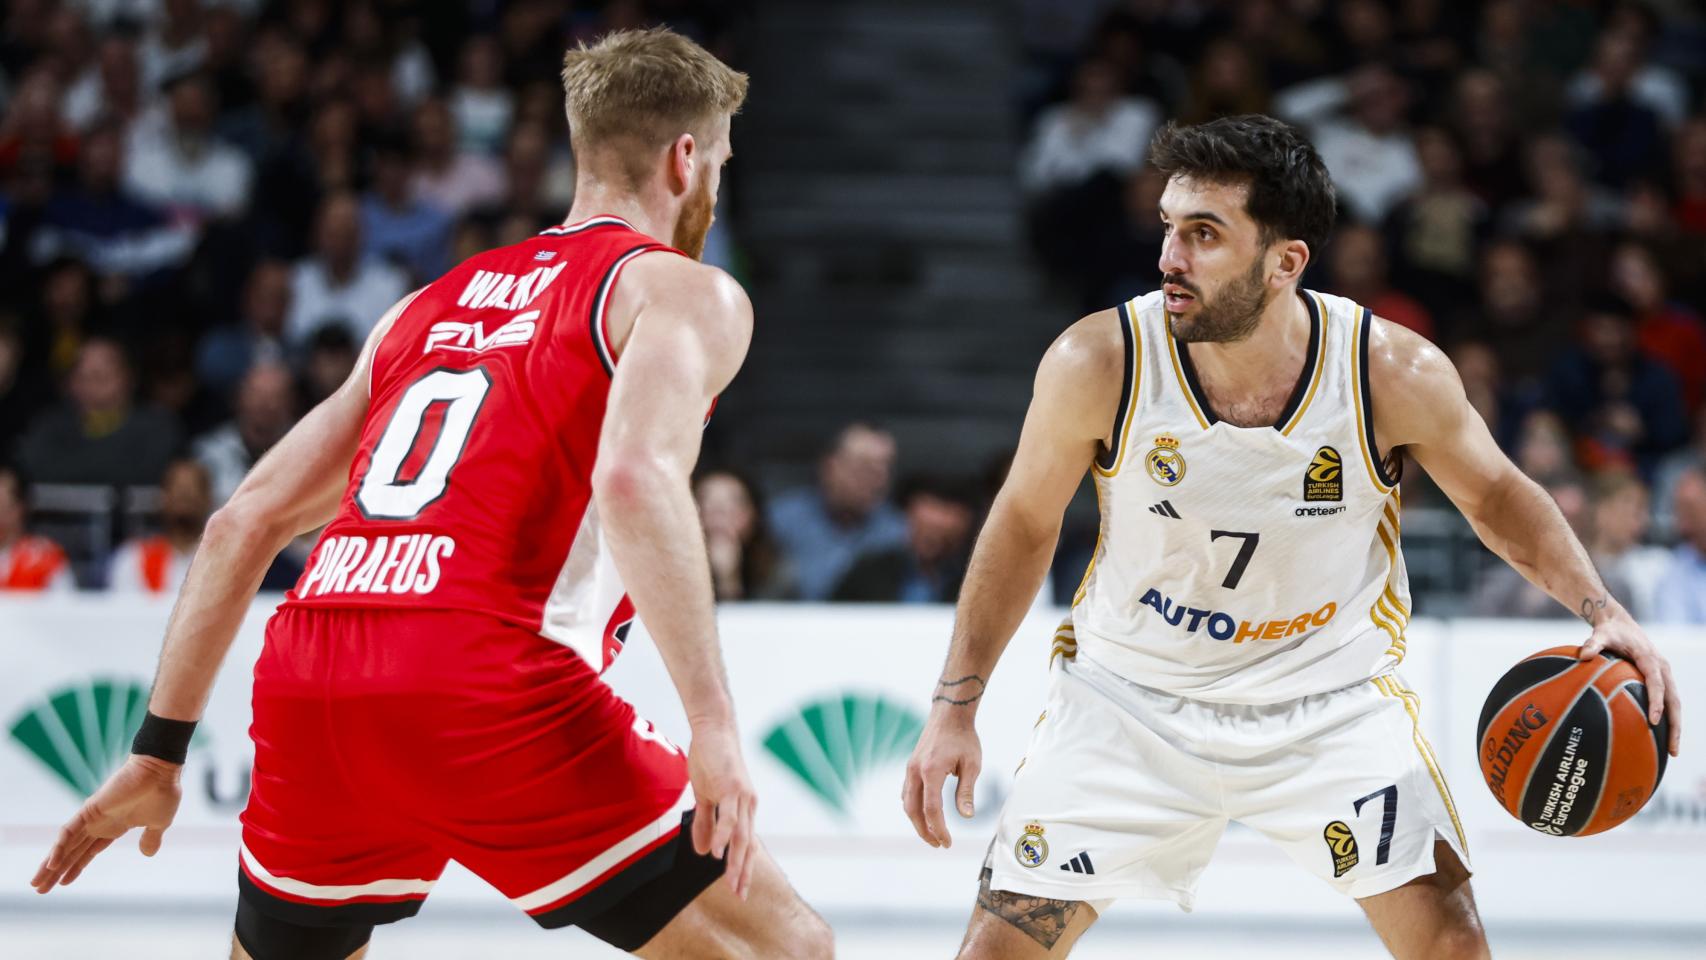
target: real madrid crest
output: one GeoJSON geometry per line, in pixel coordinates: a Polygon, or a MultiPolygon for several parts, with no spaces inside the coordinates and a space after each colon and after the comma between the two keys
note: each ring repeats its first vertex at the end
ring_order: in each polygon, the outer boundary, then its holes
{"type": "Polygon", "coordinates": [[[1186,462],[1178,449],[1179,441],[1172,436],[1163,435],[1155,438],[1155,445],[1145,457],[1145,465],[1149,474],[1158,484],[1169,487],[1177,485],[1186,473],[1186,462]]]}
{"type": "Polygon", "coordinates": [[[1034,868],[1044,863],[1048,856],[1048,844],[1044,837],[1044,828],[1035,821],[1026,824],[1015,846],[1015,855],[1020,864],[1028,868],[1034,868]]]}

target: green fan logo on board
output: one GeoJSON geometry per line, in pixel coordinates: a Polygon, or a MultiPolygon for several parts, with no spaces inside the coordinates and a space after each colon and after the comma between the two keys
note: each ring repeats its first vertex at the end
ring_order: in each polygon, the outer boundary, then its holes
{"type": "Polygon", "coordinates": [[[814,701],[771,729],[763,740],[764,747],[839,815],[850,816],[855,787],[865,774],[878,767],[907,758],[923,730],[923,720],[912,710],[879,696],[847,694],[814,701]]]}
{"type": "MultiPolygon", "coordinates": [[[[149,687],[132,679],[97,678],[60,688],[19,714],[8,727],[11,738],[82,798],[90,795],[128,755],[130,744],[146,713],[149,687]]],[[[191,746],[204,746],[204,738],[199,732],[191,746]]]]}

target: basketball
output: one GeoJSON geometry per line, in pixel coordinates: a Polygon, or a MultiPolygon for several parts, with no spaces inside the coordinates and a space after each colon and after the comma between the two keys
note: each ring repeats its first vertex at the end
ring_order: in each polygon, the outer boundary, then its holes
{"type": "Polygon", "coordinates": [[[1479,763],[1486,782],[1502,808],[1532,828],[1553,836],[1583,836],[1606,831],[1635,815],[1653,795],[1665,771],[1669,734],[1667,717],[1656,726],[1647,724],[1648,694],[1642,677],[1630,662],[1607,654],[1579,661],[1579,647],[1563,646],[1540,651],[1517,663],[1493,686],[1480,715],[1477,730],[1479,763]]]}

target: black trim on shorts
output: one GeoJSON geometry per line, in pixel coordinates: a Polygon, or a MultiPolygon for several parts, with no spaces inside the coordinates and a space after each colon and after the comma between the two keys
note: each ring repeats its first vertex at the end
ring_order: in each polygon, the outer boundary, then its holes
{"type": "Polygon", "coordinates": [[[263,911],[249,897],[240,897],[234,923],[234,936],[252,960],[345,960],[371,940],[373,925],[365,924],[331,927],[300,924],[279,919],[263,911]]]}
{"type": "Polygon", "coordinates": [[[425,899],[425,895],[404,900],[381,902],[354,902],[331,906],[301,903],[277,897],[259,886],[239,866],[238,881],[240,897],[259,911],[275,919],[300,926],[333,927],[387,924],[417,915],[425,899]]]}
{"type": "Polygon", "coordinates": [[[586,894],[549,912],[532,916],[541,927],[553,929],[574,925],[619,949],[633,952],[649,941],[724,873],[724,859],[697,853],[692,847],[691,830],[695,810],[685,811],[677,835],[586,894]]]}

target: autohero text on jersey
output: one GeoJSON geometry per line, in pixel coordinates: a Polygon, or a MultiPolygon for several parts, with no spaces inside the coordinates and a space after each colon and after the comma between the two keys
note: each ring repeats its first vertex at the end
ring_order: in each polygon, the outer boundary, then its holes
{"type": "Polygon", "coordinates": [[[1154,588],[1149,588],[1140,599],[1140,603],[1151,607],[1170,625],[1184,627],[1187,633],[1196,633],[1200,628],[1215,640],[1241,643],[1247,640],[1280,640],[1327,625],[1337,613],[1336,603],[1329,601],[1316,610],[1291,617],[1256,622],[1235,620],[1231,615],[1209,609],[1189,607],[1162,594],[1154,588]]]}
{"type": "Polygon", "coordinates": [[[441,580],[441,562],[455,553],[456,543],[448,536],[428,534],[411,534],[392,537],[336,536],[327,539],[321,546],[316,562],[302,585],[299,596],[306,598],[345,593],[424,595],[434,590],[441,580]]]}

